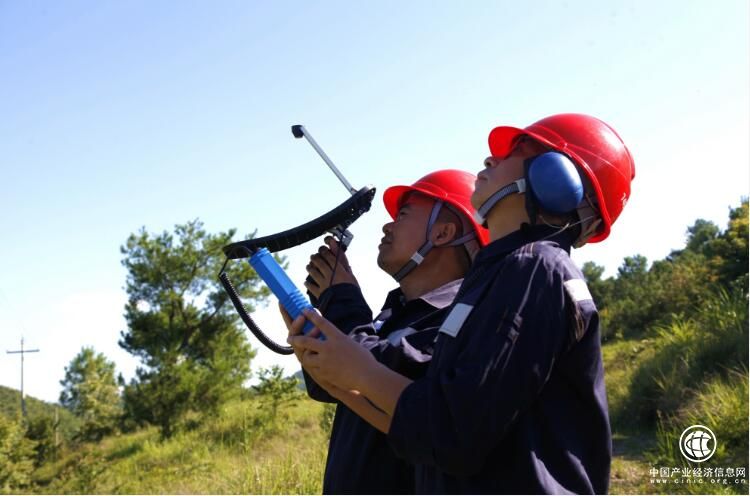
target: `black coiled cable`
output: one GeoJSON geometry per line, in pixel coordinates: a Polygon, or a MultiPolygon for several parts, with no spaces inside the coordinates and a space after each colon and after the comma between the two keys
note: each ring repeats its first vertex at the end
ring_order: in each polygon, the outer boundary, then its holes
{"type": "MultiPolygon", "coordinates": [[[[364,213],[369,210],[376,190],[371,187],[364,187],[336,208],[320,217],[303,225],[274,235],[232,243],[222,248],[227,258],[219,274],[219,279],[244,323],[248,328],[266,347],[279,354],[288,355],[293,353],[293,349],[288,346],[279,345],[264,333],[252,319],[242,303],[238,293],[224,271],[229,260],[248,257],[262,246],[273,252],[283,250],[310,240],[320,235],[324,232],[343,231],[364,213]]],[[[319,302],[308,292],[312,305],[323,312],[330,301],[331,293],[326,291],[319,302]]],[[[339,247],[329,283],[332,284],[340,254],[347,248],[341,239],[337,239],[339,247]]],[[[308,277],[308,282],[313,281],[308,277]]]]}
{"type": "Polygon", "coordinates": [[[264,333],[257,325],[250,316],[241,301],[238,293],[227,276],[226,272],[222,269],[219,275],[219,279],[222,285],[229,296],[236,310],[247,327],[260,341],[263,344],[274,352],[284,355],[290,355],[294,353],[292,347],[279,345],[264,333]]]}
{"type": "MultiPolygon", "coordinates": [[[[258,338],[260,342],[273,351],[283,355],[289,355],[294,353],[293,347],[287,346],[283,346],[277,343],[264,333],[253,320],[242,303],[239,294],[227,276],[225,270],[230,258],[227,258],[224,263],[219,274],[219,279],[223,287],[229,296],[233,305],[248,329],[258,338]]],[[[324,293],[319,301],[308,291],[307,293],[312,304],[316,308],[322,313],[326,308],[331,299],[332,293],[328,291],[324,293]]],[[[329,288],[332,284],[340,258],[341,252],[346,250],[346,245],[342,244],[341,239],[336,239],[339,246],[336,255],[329,283],[329,288]]],[[[246,256],[250,256],[250,251],[244,248],[246,251],[246,256]]],[[[312,279],[309,275],[306,280],[312,283],[312,279]]]]}

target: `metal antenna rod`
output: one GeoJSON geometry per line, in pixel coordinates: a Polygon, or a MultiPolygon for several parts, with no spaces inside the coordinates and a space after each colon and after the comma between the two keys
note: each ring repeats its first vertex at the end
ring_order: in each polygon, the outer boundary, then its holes
{"type": "Polygon", "coordinates": [[[310,144],[334,173],[340,181],[346,188],[350,194],[354,195],[358,190],[352,187],[352,186],[337,168],[323,150],[319,146],[313,138],[302,125],[292,125],[292,132],[295,138],[300,138],[304,136],[310,144]]]}
{"type": "Polygon", "coordinates": [[[27,413],[25,400],[24,387],[24,354],[28,353],[39,352],[39,349],[27,350],[24,349],[24,340],[22,337],[21,342],[21,349],[12,351],[5,351],[9,354],[21,354],[21,403],[22,413],[23,417],[27,417],[27,413]]]}

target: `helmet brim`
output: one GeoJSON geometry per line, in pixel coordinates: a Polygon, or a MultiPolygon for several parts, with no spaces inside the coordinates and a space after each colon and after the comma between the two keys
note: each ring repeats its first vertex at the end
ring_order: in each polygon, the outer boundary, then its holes
{"type": "Polygon", "coordinates": [[[440,200],[445,201],[450,204],[452,208],[457,209],[466,219],[477,234],[477,238],[481,246],[486,246],[489,242],[489,234],[483,227],[476,222],[473,210],[468,210],[466,206],[456,202],[443,191],[437,188],[423,187],[418,186],[396,185],[386,189],[383,195],[383,200],[386,210],[393,220],[395,221],[406,195],[410,193],[419,193],[435,200],[440,200]]]}
{"type": "Polygon", "coordinates": [[[525,134],[529,134],[525,130],[510,126],[502,126],[492,129],[489,135],[488,140],[491,155],[494,157],[504,158],[508,156],[512,150],[513,144],[517,138],[525,134]]]}
{"type": "Polygon", "coordinates": [[[398,211],[402,202],[404,195],[410,192],[417,191],[417,190],[410,186],[400,185],[392,186],[386,189],[383,195],[383,200],[386,210],[394,221],[398,215],[398,211]]]}

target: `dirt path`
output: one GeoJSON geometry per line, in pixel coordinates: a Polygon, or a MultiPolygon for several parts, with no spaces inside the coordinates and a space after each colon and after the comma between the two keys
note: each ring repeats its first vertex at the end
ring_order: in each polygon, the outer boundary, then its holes
{"type": "Polygon", "coordinates": [[[654,489],[649,484],[649,471],[651,467],[644,454],[648,450],[653,448],[655,444],[655,434],[646,432],[618,432],[613,435],[613,455],[609,493],[614,494],[646,494],[653,493],[654,489]]]}

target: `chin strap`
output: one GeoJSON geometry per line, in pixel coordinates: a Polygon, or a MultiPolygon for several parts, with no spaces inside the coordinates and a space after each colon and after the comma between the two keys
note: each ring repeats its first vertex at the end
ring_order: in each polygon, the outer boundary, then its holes
{"type": "MultiPolygon", "coordinates": [[[[444,205],[443,201],[439,200],[433,205],[426,230],[426,242],[415,252],[407,263],[393,275],[394,279],[399,282],[413,270],[423,262],[428,253],[435,246],[430,239],[431,230],[436,221],[440,211],[444,205]]],[[[462,236],[443,246],[451,247],[463,245],[477,238],[476,233],[473,229],[470,232],[462,236]]],[[[467,252],[473,260],[471,250],[467,248],[467,252]]],[[[455,212],[459,219],[462,220],[461,213],[455,212]]],[[[446,205],[449,209],[451,207],[446,205]]]]}
{"type": "Polygon", "coordinates": [[[474,217],[477,222],[487,228],[486,218],[491,209],[500,201],[511,194],[526,192],[526,180],[522,178],[506,185],[489,197],[480,207],[475,213],[474,217]]]}

